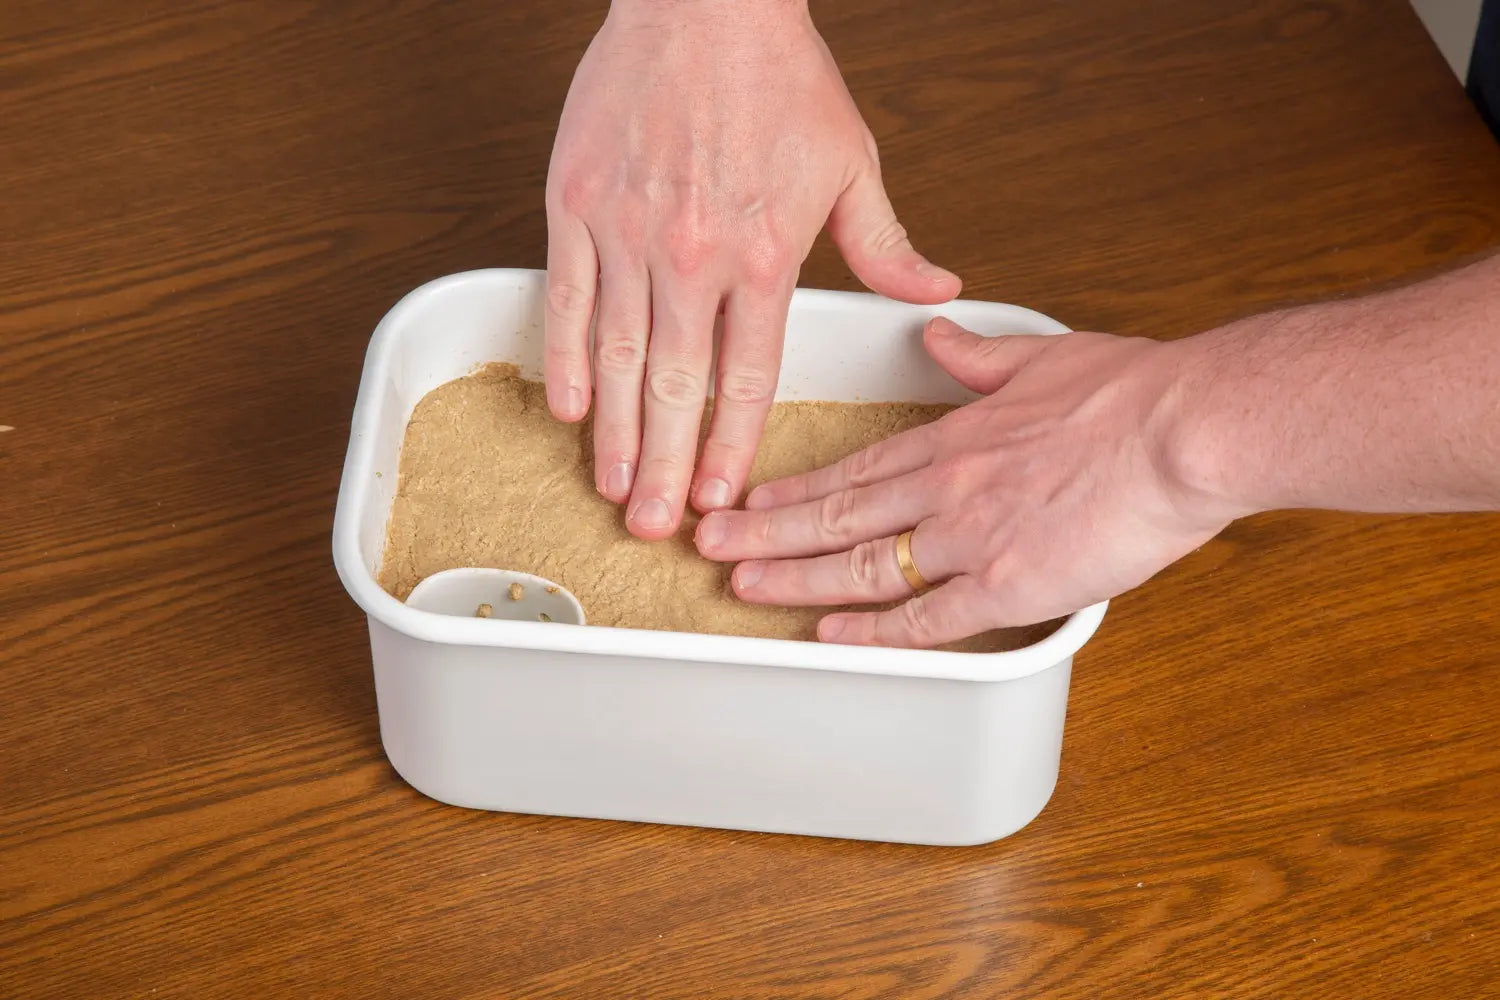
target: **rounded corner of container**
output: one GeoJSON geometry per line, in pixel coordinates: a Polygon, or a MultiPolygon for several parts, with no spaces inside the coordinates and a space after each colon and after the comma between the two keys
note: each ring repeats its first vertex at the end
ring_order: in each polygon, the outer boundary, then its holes
{"type": "Polygon", "coordinates": [[[448,806],[469,809],[484,809],[484,806],[474,804],[472,800],[460,794],[454,794],[454,789],[435,786],[425,780],[414,776],[411,768],[403,766],[399,759],[399,753],[393,752],[387,735],[382,729],[381,738],[382,752],[395,775],[405,784],[417,793],[430,800],[448,806]]]}
{"type": "Polygon", "coordinates": [[[495,273],[496,269],[484,269],[480,268],[448,273],[429,278],[408,291],[395,302],[389,312],[393,312],[411,300],[425,298],[446,287],[470,281],[487,274],[495,273]]]}
{"type": "Polygon", "coordinates": [[[510,278],[535,283],[543,272],[531,269],[509,268],[474,268],[466,270],[435,276],[412,288],[395,301],[378,322],[372,336],[372,345],[385,338],[397,319],[416,308],[424,301],[454,286],[499,278],[510,278]]]}
{"type": "Polygon", "coordinates": [[[362,611],[368,612],[359,598],[364,576],[368,576],[368,572],[357,552],[350,553],[349,548],[352,542],[346,529],[341,529],[337,512],[330,547],[335,571],[347,594],[360,606],[362,611]],[[360,578],[356,580],[356,573],[360,578]]]}

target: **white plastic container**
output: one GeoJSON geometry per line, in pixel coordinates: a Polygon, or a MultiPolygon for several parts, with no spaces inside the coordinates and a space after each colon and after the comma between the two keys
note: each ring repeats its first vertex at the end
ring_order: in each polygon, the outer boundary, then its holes
{"type": "MultiPolygon", "coordinates": [[[[368,616],[382,742],[393,767],[416,789],[440,801],[473,808],[957,846],[991,841],[1019,830],[1042,810],[1056,783],[1073,654],[1090,638],[1104,615],[1103,603],[1078,612],[1047,639],[1024,649],[992,655],[866,648],[815,643],[446,616],[409,608],[376,585],[406,421],[423,394],[487,361],[510,361],[539,378],[543,344],[540,271],[484,270],[437,279],[406,296],[380,323],[368,348],[338,500],[333,539],[336,567],[347,590],[368,616]]],[[[920,343],[921,324],[938,312],[982,333],[1055,333],[1065,327],[1031,310],[976,301],[917,308],[862,294],[799,290],[792,303],[779,399],[962,402],[972,398],[928,359],[920,343]]]]}

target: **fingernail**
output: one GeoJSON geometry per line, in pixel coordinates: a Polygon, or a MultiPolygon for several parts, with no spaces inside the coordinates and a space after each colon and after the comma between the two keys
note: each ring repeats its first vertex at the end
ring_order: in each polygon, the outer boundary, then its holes
{"type": "Polygon", "coordinates": [[[586,403],[583,392],[580,387],[570,387],[567,393],[567,414],[572,417],[582,417],[586,409],[586,403]]]}
{"type": "Polygon", "coordinates": [[[958,325],[942,317],[937,317],[929,322],[929,328],[934,335],[946,338],[954,336],[958,329],[958,325]]]}
{"type": "Polygon", "coordinates": [[[919,276],[934,283],[957,278],[954,274],[923,259],[916,266],[916,271],[919,276]]]}
{"type": "Polygon", "coordinates": [[[620,462],[613,466],[607,474],[604,485],[604,493],[609,496],[623,498],[628,494],[631,488],[633,477],[633,466],[627,462],[620,462]]]}
{"type": "Polygon", "coordinates": [[[700,548],[710,550],[717,548],[727,537],[728,529],[725,516],[717,513],[710,513],[701,520],[697,531],[700,548]]]}
{"type": "Polygon", "coordinates": [[[843,618],[836,616],[829,616],[821,620],[818,631],[820,639],[826,642],[835,641],[844,630],[845,622],[843,618]]]}
{"type": "Polygon", "coordinates": [[[760,581],[763,575],[763,563],[755,561],[741,563],[737,568],[735,576],[738,589],[745,590],[754,588],[760,581]]]}
{"type": "Polygon", "coordinates": [[[652,499],[642,502],[631,516],[631,520],[643,528],[656,529],[667,527],[670,523],[670,516],[668,508],[665,502],[659,499],[652,499]]]}
{"type": "Polygon", "coordinates": [[[712,478],[703,482],[699,488],[698,499],[700,507],[713,509],[728,506],[731,501],[730,487],[724,479],[718,478],[712,478]]]}
{"type": "Polygon", "coordinates": [[[771,493],[766,487],[762,486],[754,489],[750,492],[745,501],[745,509],[759,509],[771,506],[771,493]]]}

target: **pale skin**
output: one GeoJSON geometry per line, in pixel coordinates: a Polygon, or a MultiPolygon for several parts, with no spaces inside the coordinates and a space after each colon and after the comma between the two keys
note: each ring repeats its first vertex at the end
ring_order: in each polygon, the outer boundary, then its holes
{"type": "Polygon", "coordinates": [[[801,264],[825,224],[855,274],[875,292],[914,303],[942,303],[958,294],[961,282],[914,251],[885,194],[873,140],[801,0],[616,0],[577,70],[559,125],[547,184],[548,244],[545,377],[550,410],[561,420],[580,421],[594,405],[596,486],[606,498],[626,505],[626,526],[642,539],[674,535],[689,500],[700,512],[733,506],[743,492],[777,382],[786,315],[801,264]],[[712,379],[717,403],[701,459],[695,454],[702,411],[712,379]],[[714,322],[721,310],[724,324],[717,371],[712,364],[714,322]]]}
{"type": "Polygon", "coordinates": [[[547,394],[554,415],[576,422],[594,406],[596,487],[626,509],[626,527],[644,539],[674,535],[687,502],[705,513],[695,538],[704,557],[734,564],[733,589],[747,602],[816,606],[904,601],[892,611],[830,614],[818,626],[823,641],[924,648],[997,628],[1049,620],[1133,588],[1247,514],[1286,507],[1384,512],[1500,510],[1500,257],[1385,295],[1264,314],[1172,343],[1094,333],[983,339],[937,319],[922,334],[935,361],[985,398],[825,469],[758,487],[736,511],[775,388],[789,297],[814,236],[825,224],[854,272],[874,291],[911,302],[942,303],[959,293],[959,280],[914,251],[885,194],[873,142],[801,0],[617,0],[573,79],[548,175],[547,394]],[[897,563],[896,537],[910,529],[915,564],[934,587],[914,596],[897,563]],[[694,451],[709,380],[719,401],[701,458],[694,451]],[[715,313],[724,323],[718,369],[711,364],[715,313]]]}
{"type": "Polygon", "coordinates": [[[908,600],[891,611],[830,614],[818,626],[821,640],[925,648],[995,628],[1046,621],[1131,589],[1207,541],[1236,518],[1278,508],[1316,508],[1366,512],[1436,512],[1500,510],[1500,261],[1497,257],[1413,286],[1375,296],[1260,315],[1172,343],[1083,332],[1058,336],[980,338],[939,318],[923,332],[928,351],[953,377],[986,397],[824,469],[763,485],[748,495],[747,510],[711,513],[697,527],[698,550],[710,559],[738,562],[731,579],[738,596],[752,602],[811,606],[908,600]],[[916,566],[935,587],[915,597],[898,569],[895,538],[910,528],[916,566]]]}

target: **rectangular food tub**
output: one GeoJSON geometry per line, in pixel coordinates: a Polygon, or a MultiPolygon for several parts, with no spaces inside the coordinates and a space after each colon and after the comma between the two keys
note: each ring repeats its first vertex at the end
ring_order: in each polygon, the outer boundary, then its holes
{"type": "MultiPolygon", "coordinates": [[[[1105,613],[1104,603],[1080,611],[1046,639],[1018,651],[982,654],[852,647],[831,644],[449,616],[416,610],[390,596],[376,584],[406,422],[423,394],[487,361],[514,361],[529,377],[541,377],[543,273],[498,268],[443,277],[410,293],[381,320],[368,347],[338,499],[333,538],[335,563],[346,589],[367,615],[383,748],[394,767],[414,788],[439,801],[472,808],[941,845],[982,844],[1016,832],[1040,813],[1056,784],[1073,654],[1091,637],[1105,613]]],[[[918,308],[863,294],[799,289],[792,302],[778,399],[945,402],[973,399],[927,358],[919,337],[924,321],[939,312],[981,333],[1055,334],[1065,327],[1031,310],[979,301],[918,308]]]]}

